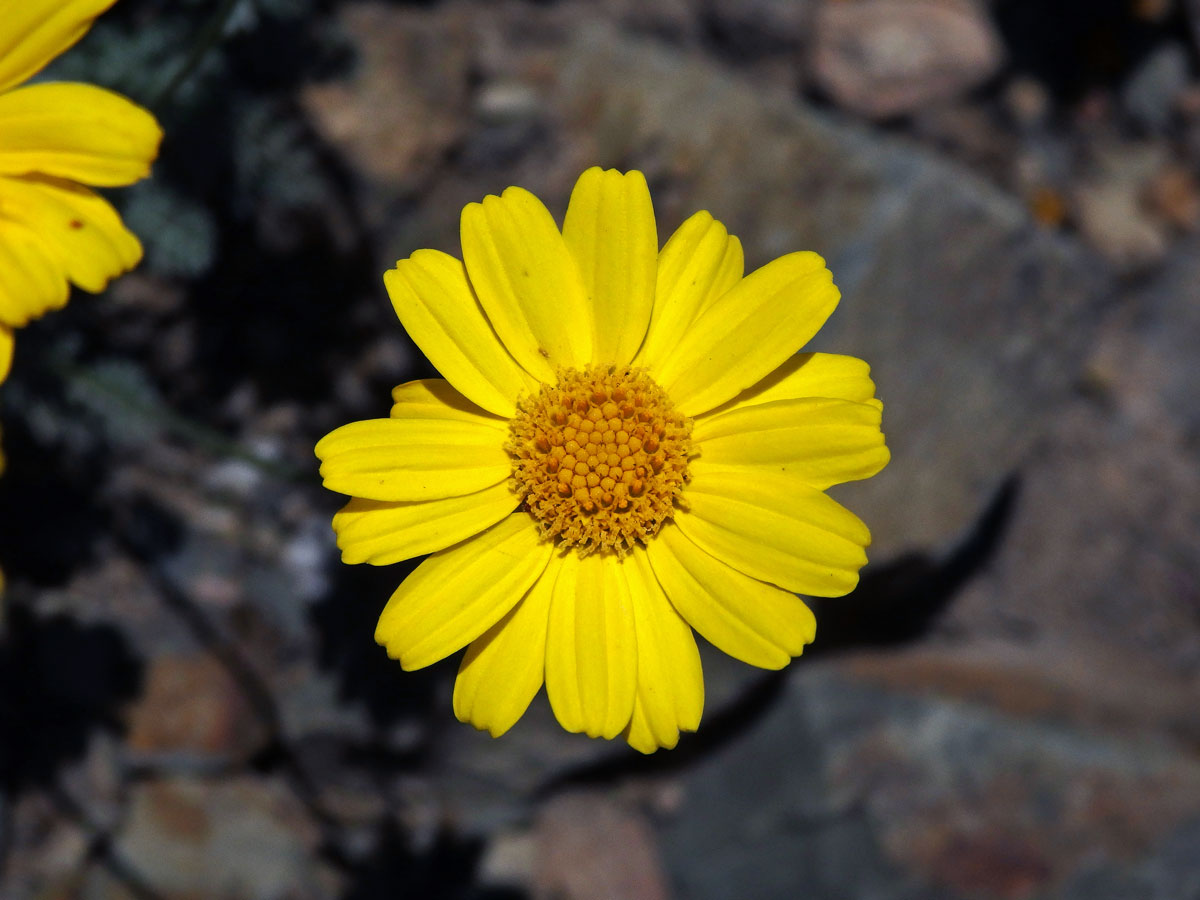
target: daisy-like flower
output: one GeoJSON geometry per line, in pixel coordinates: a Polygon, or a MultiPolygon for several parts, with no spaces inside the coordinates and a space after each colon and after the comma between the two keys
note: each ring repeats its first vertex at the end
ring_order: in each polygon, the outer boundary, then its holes
{"type": "Polygon", "coordinates": [[[127,185],[147,175],[161,140],[161,131],[152,114],[119,95],[95,86],[72,83],[40,83],[18,87],[83,36],[95,18],[113,4],[114,0],[0,0],[0,369],[5,375],[12,355],[13,329],[67,302],[70,283],[96,294],[111,280],[140,261],[143,248],[106,200],[82,185],[105,187],[127,185]]]}
{"type": "Polygon", "coordinates": [[[404,329],[445,378],[414,381],[395,388],[390,418],[350,423],[317,444],[325,486],[353,498],[333,519],[344,562],[384,565],[431,553],[394,592],[379,620],[375,638],[407,670],[422,668],[466,646],[453,694],[456,717],[498,737],[519,719],[544,682],[556,719],[568,730],[609,739],[621,734],[642,753],[676,745],[680,731],[696,730],[704,703],[701,666],[693,629],[725,653],[758,667],[781,669],[815,637],[815,618],[797,594],[837,597],[854,588],[871,537],[863,522],[824,493],[830,485],[875,475],[889,460],[867,364],[851,357],[820,353],[797,355],[840,300],[822,258],[808,251],[788,254],[744,277],[741,243],[707,212],[695,213],[660,247],[644,175],[592,168],[579,177],[561,230],[536,196],[515,187],[465,207],[461,220],[462,261],[435,250],[419,250],[384,277],[404,329]]]}

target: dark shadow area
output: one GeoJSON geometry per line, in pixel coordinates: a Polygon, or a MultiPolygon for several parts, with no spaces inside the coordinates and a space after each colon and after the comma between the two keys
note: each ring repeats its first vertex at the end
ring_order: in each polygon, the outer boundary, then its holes
{"type": "Polygon", "coordinates": [[[1069,105],[1078,101],[1092,89],[1116,87],[1167,35],[1176,35],[1182,41],[1186,40],[1186,24],[1178,7],[1164,22],[1157,23],[1136,14],[1137,4],[1126,0],[1002,0],[994,5],[993,16],[1005,43],[1012,69],[1032,74],[1044,83],[1059,103],[1069,105]]]}
{"type": "Polygon", "coordinates": [[[106,453],[96,447],[76,452],[60,444],[48,447],[37,441],[22,417],[9,417],[4,421],[3,446],[8,474],[0,480],[0,563],[9,579],[26,580],[38,587],[59,587],[69,582],[74,575],[95,562],[96,542],[109,528],[111,514],[95,490],[106,470],[106,453]]]}
{"type": "Polygon", "coordinates": [[[425,852],[413,853],[409,839],[391,822],[382,827],[375,853],[354,872],[341,900],[392,900],[399,897],[444,900],[518,900],[525,896],[522,892],[506,889],[484,889],[474,884],[483,845],[482,840],[457,837],[445,831],[440,831],[425,852]]]}
{"type": "Polygon", "coordinates": [[[376,321],[363,323],[350,313],[350,301],[363,296],[382,293],[373,257],[361,246],[343,254],[329,236],[311,232],[287,252],[259,252],[251,258],[238,252],[237,247],[254,247],[255,239],[247,228],[229,226],[221,229],[226,238],[218,266],[194,289],[190,310],[195,315],[197,363],[204,380],[194,379],[186,405],[201,415],[212,406],[206,398],[225,395],[250,379],[266,402],[282,400],[305,404],[329,398],[338,373],[353,362],[337,348],[363,347],[393,315],[385,302],[379,302],[376,321]]]}
{"type": "Polygon", "coordinates": [[[752,7],[744,10],[741,15],[728,6],[719,13],[709,3],[700,17],[701,33],[706,49],[735,66],[749,64],[768,58],[797,53],[802,47],[795,35],[777,32],[752,7]]]}
{"type": "Polygon", "coordinates": [[[92,735],[98,731],[123,732],[118,711],[141,692],[143,665],[119,630],[109,625],[84,625],[64,615],[41,617],[20,603],[9,608],[0,648],[0,735],[0,785],[11,795],[32,787],[51,786],[61,768],[82,758],[92,735]]]}
{"type": "Polygon", "coordinates": [[[176,514],[147,496],[138,494],[116,511],[115,529],[133,556],[143,563],[150,564],[177,551],[183,542],[185,534],[185,524],[176,514]]]}
{"type": "Polygon", "coordinates": [[[436,665],[412,672],[404,672],[373,639],[377,621],[388,597],[421,560],[411,560],[394,566],[383,567],[338,565],[332,593],[312,606],[310,620],[318,638],[318,667],[336,675],[341,702],[364,704],[374,728],[383,730],[403,722],[428,719],[445,712],[439,708],[435,711],[440,687],[453,681],[455,669],[446,665],[436,665]]]}

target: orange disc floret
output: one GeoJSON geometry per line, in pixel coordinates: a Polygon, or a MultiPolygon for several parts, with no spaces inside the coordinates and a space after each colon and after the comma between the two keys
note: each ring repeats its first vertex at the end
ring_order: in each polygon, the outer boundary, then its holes
{"type": "Polygon", "coordinates": [[[692,453],[691,420],[676,411],[662,388],[642,369],[610,366],[590,366],[580,370],[570,368],[559,372],[557,383],[543,385],[539,393],[523,398],[511,423],[511,439],[506,448],[513,460],[512,486],[545,535],[585,555],[596,550],[611,550],[621,556],[657,533],[663,522],[670,517],[688,476],[687,460],[692,453]]]}

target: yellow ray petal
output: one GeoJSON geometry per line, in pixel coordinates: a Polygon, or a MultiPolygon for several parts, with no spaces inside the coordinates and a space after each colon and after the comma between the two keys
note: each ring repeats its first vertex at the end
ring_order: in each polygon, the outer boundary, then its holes
{"type": "Polygon", "coordinates": [[[522,188],[510,187],[499,197],[492,195],[465,207],[460,220],[464,261],[472,285],[493,327],[513,357],[540,382],[553,382],[556,366],[582,367],[592,360],[593,323],[585,289],[577,267],[551,215],[537,197],[522,188]]]}
{"type": "Polygon", "coordinates": [[[783,400],[823,397],[863,403],[874,399],[875,385],[870,376],[870,367],[865,361],[851,356],[816,352],[794,355],[757,383],[708,413],[704,417],[743,407],[783,400]]]}
{"type": "Polygon", "coordinates": [[[448,254],[433,250],[419,250],[384,275],[384,282],[398,317],[411,338],[433,364],[458,390],[488,411],[506,417],[514,416],[516,399],[521,393],[536,391],[537,383],[516,362],[497,336],[471,288],[463,263],[448,254]]]}
{"type": "Polygon", "coordinates": [[[342,426],[324,437],[314,450],[322,462],[320,472],[328,489],[351,496],[375,500],[430,500],[473,493],[505,480],[510,474],[511,462],[503,447],[508,430],[480,416],[475,422],[449,418],[396,418],[359,421],[342,426]]]}
{"type": "Polygon", "coordinates": [[[575,260],[591,302],[595,331],[591,363],[628,365],[644,338],[654,302],[658,247],[655,219],[648,186],[642,172],[632,171],[626,173],[594,167],[581,174],[572,193],[563,225],[563,237],[575,260]]]}
{"type": "Polygon", "coordinates": [[[840,296],[821,257],[808,251],[783,255],[740,281],[718,298],[683,332],[678,343],[652,371],[683,413],[695,416],[714,408],[760,380],[806,343],[819,329],[835,307],[840,296]]]}
{"type": "Polygon", "coordinates": [[[485,530],[503,519],[516,508],[517,500],[504,481],[493,486],[471,494],[428,501],[401,501],[389,502],[354,498],[333,517],[333,525],[343,562],[348,564],[367,563],[374,565],[386,565],[443,549],[485,530]]]}
{"type": "Polygon", "coordinates": [[[680,730],[693,731],[698,727],[704,704],[704,689],[700,658],[691,629],[669,602],[655,575],[646,552],[640,548],[625,558],[621,566],[628,579],[634,611],[638,650],[636,703],[633,716],[625,731],[625,739],[640,752],[649,753],[660,747],[671,748],[676,745],[680,730]]]}
{"type": "Polygon", "coordinates": [[[715,558],[695,544],[677,526],[667,525],[646,548],[655,574],[674,607],[686,621],[707,640],[725,653],[754,666],[770,669],[781,669],[813,639],[816,625],[814,616],[802,600],[790,592],[748,576],[715,558]]]}
{"type": "Polygon", "coordinates": [[[701,417],[694,423],[693,440],[699,445],[703,464],[741,466],[758,470],[790,474],[820,491],[836,484],[869,477],[881,470],[891,457],[880,429],[881,411],[877,405],[819,398],[776,401],[740,407],[720,414],[701,417]]]}
{"type": "Polygon", "coordinates": [[[6,380],[11,370],[14,351],[14,335],[12,329],[0,324],[0,384],[6,380]]]}
{"type": "Polygon", "coordinates": [[[68,300],[69,287],[66,275],[43,238],[20,223],[0,217],[0,323],[10,328],[22,326],[48,311],[62,307],[68,300]]]}
{"type": "Polygon", "coordinates": [[[431,555],[410,574],[390,598],[376,627],[375,638],[407,670],[419,669],[440,660],[477,638],[505,615],[522,598],[544,570],[552,552],[552,545],[541,541],[536,528],[527,513],[514,513],[487,531],[450,548],[431,555]]]}
{"type": "Polygon", "coordinates": [[[688,218],[674,233],[659,253],[657,267],[655,303],[647,335],[635,359],[635,365],[650,367],[653,372],[675,347],[687,327],[709,306],[743,277],[744,261],[740,242],[706,211],[700,211],[688,218]]]}
{"type": "Polygon", "coordinates": [[[18,0],[4,4],[3,18],[0,22],[0,92],[26,80],[75,43],[87,32],[95,18],[111,6],[115,0],[18,0]]]}
{"type": "Polygon", "coordinates": [[[797,592],[817,596],[841,596],[856,587],[859,569],[867,562],[864,548],[871,543],[868,528],[853,514],[826,495],[789,475],[739,467],[714,466],[697,459],[690,467],[692,478],[685,493],[689,511],[676,514],[675,521],[686,536],[708,553],[751,576],[797,592]]]}
{"type": "Polygon", "coordinates": [[[399,419],[423,419],[428,418],[470,422],[482,422],[498,428],[507,429],[506,418],[494,415],[470,401],[444,379],[432,378],[410,381],[397,386],[392,391],[393,404],[389,417],[399,419]]]}
{"type": "Polygon", "coordinates": [[[554,583],[558,574],[559,558],[552,556],[545,570],[516,607],[469,646],[460,666],[454,689],[453,706],[456,718],[498,738],[520,719],[543,684],[548,617],[554,583]]]}
{"type": "Polygon", "coordinates": [[[116,93],[91,85],[67,83],[42,83],[0,94],[0,174],[23,174],[37,172],[99,186],[124,186],[148,175],[163,135],[153,115],[116,93]]]}
{"type": "Polygon", "coordinates": [[[562,558],[551,605],[546,650],[546,683],[548,696],[557,719],[566,730],[609,739],[621,733],[632,717],[637,679],[637,639],[628,584],[615,557],[594,553],[582,559],[572,553],[562,558]]]}
{"type": "Polygon", "coordinates": [[[40,237],[70,281],[86,291],[97,293],[103,290],[111,279],[132,268],[142,257],[142,247],[136,236],[125,227],[115,209],[103,198],[86,188],[65,180],[34,175],[23,177],[0,177],[0,201],[7,216],[25,224],[40,237]]]}

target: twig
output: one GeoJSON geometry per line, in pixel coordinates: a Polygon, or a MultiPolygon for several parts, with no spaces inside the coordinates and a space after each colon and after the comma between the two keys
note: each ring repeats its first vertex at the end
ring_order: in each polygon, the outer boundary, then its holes
{"type": "Polygon", "coordinates": [[[229,20],[238,6],[239,0],[224,0],[204,26],[186,58],[174,75],[151,100],[148,105],[156,114],[160,114],[173,97],[175,93],[193,72],[208,52],[221,40],[229,20]]]}
{"type": "Polygon", "coordinates": [[[166,900],[162,895],[150,887],[143,875],[113,848],[112,834],[94,823],[81,805],[59,784],[55,784],[47,792],[60,812],[85,832],[88,840],[87,856],[100,862],[112,876],[122,883],[137,900],[166,900]]]}

